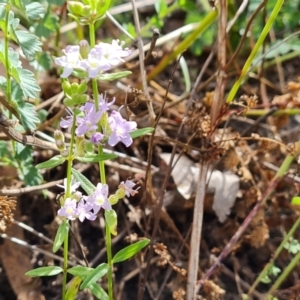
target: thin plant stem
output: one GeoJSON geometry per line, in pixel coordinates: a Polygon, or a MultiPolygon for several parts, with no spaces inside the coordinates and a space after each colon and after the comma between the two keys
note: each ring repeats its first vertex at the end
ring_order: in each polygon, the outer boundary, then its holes
{"type": "Polygon", "coordinates": [[[107,223],[106,224],[106,244],[107,260],[108,266],[109,266],[107,274],[108,286],[108,292],[109,300],[113,300],[113,282],[112,278],[113,274],[112,252],[111,246],[112,247],[111,239],[111,235],[109,227],[107,223]]]}
{"type": "MultiPolygon", "coordinates": [[[[275,175],[260,199],[248,215],[241,225],[236,233],[232,237],[228,243],[222,251],[214,263],[206,272],[201,279],[197,284],[197,291],[201,288],[206,280],[213,274],[215,270],[220,264],[223,260],[229,254],[232,247],[239,239],[245,230],[249,225],[259,210],[265,202],[271,195],[277,185],[289,169],[291,164],[296,156],[299,154],[296,153],[290,153],[285,159],[275,175]]],[[[300,146],[300,140],[295,145],[295,149],[299,149],[295,152],[299,152],[300,146]]]]}
{"type": "Polygon", "coordinates": [[[283,272],[281,274],[277,279],[268,292],[269,295],[273,295],[278,288],[279,288],[282,283],[288,276],[297,265],[299,263],[300,257],[300,251],[299,251],[288,265],[288,266],[284,268],[283,272]]]}
{"type": "Polygon", "coordinates": [[[267,275],[269,269],[273,264],[276,259],[279,255],[284,247],[284,246],[288,241],[289,239],[294,233],[299,226],[300,224],[300,218],[299,216],[296,222],[295,222],[293,226],[290,230],[285,236],[279,247],[276,250],[270,261],[264,268],[255,281],[250,288],[248,292],[248,296],[250,296],[254,291],[256,287],[260,282],[262,278],[266,275],[267,275]]]}
{"type": "Polygon", "coordinates": [[[63,255],[63,272],[62,289],[62,299],[64,300],[65,298],[66,293],[67,279],[68,260],[68,236],[67,234],[64,240],[63,255]]]}
{"type": "MultiPolygon", "coordinates": [[[[9,53],[9,38],[8,34],[9,34],[8,30],[9,26],[9,19],[10,5],[8,4],[6,5],[5,20],[5,24],[4,28],[5,28],[4,37],[4,41],[5,61],[6,81],[6,94],[8,103],[10,104],[11,100],[11,87],[12,89],[11,82],[10,68],[9,53]]],[[[12,115],[11,111],[9,111],[9,112],[9,116],[11,119],[12,115]]]]}
{"type": "MultiPolygon", "coordinates": [[[[106,224],[106,230],[105,228],[106,235],[105,239],[106,243],[107,261],[109,267],[108,270],[107,274],[108,286],[108,292],[109,300],[113,300],[113,268],[111,242],[111,235],[109,227],[107,223],[106,224]]],[[[96,77],[95,79],[92,79],[92,87],[94,100],[96,111],[100,110],[99,109],[99,102],[98,95],[99,97],[98,84],[96,77]]],[[[91,48],[95,47],[95,24],[93,23],[89,25],[89,30],[90,42],[91,48]]],[[[99,164],[100,180],[102,184],[106,184],[106,178],[104,161],[100,161],[99,164]]],[[[100,144],[98,147],[98,154],[102,155],[103,153],[103,148],[100,144]]]]}
{"type": "Polygon", "coordinates": [[[250,68],[252,63],[263,43],[271,28],[283,4],[284,0],[278,0],[268,20],[253,49],[244,65],[243,70],[242,68],[241,74],[234,84],[230,91],[226,102],[231,103],[234,99],[235,96],[247,73],[250,68]]]}
{"type": "MultiPolygon", "coordinates": [[[[74,116],[72,124],[71,134],[70,147],[69,154],[67,160],[67,185],[66,190],[65,199],[69,198],[71,194],[72,167],[73,161],[73,150],[75,131],[76,121],[76,117],[74,116]]],[[[69,243],[68,235],[66,235],[63,245],[63,270],[62,291],[62,299],[64,300],[65,298],[67,282],[68,257],[68,247],[69,249],[68,241],[69,243]]]]}

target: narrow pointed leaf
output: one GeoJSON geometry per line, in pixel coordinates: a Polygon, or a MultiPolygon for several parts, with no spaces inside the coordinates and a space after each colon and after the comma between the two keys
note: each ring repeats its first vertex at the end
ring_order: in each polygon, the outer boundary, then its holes
{"type": "Polygon", "coordinates": [[[88,195],[90,195],[95,191],[96,187],[82,174],[75,169],[72,169],[72,173],[75,179],[79,182],[81,186],[88,195]]]}
{"type": "Polygon", "coordinates": [[[98,162],[110,159],[113,159],[117,157],[117,155],[113,154],[100,154],[102,155],[96,154],[92,154],[94,155],[87,155],[83,157],[76,157],[76,159],[82,162],[87,163],[98,162]]]}
{"type": "Polygon", "coordinates": [[[102,287],[101,287],[96,283],[89,285],[88,288],[97,299],[104,300],[108,300],[109,298],[107,294],[103,289],[102,287]]]}
{"type": "Polygon", "coordinates": [[[63,243],[65,239],[68,235],[69,229],[69,225],[67,221],[63,221],[60,225],[56,234],[53,246],[53,252],[55,253],[60,247],[63,243]]]}
{"type": "Polygon", "coordinates": [[[74,300],[76,295],[77,295],[79,289],[80,283],[81,285],[82,279],[80,277],[76,277],[72,279],[71,283],[68,288],[64,299],[67,300],[74,300]]]}
{"type": "Polygon", "coordinates": [[[133,72],[129,71],[125,71],[116,73],[107,74],[109,73],[103,74],[101,74],[97,76],[97,79],[100,81],[111,81],[125,77],[131,74],[133,72]]]}
{"type": "Polygon", "coordinates": [[[121,250],[117,253],[116,254],[113,259],[113,263],[116,263],[124,261],[132,257],[142,249],[148,245],[150,241],[149,239],[145,239],[128,246],[121,250]]]}
{"type": "Polygon", "coordinates": [[[145,135],[154,131],[154,128],[150,127],[146,128],[144,128],[138,129],[134,131],[130,132],[130,135],[133,139],[141,136],[145,135]]]}
{"type": "Polygon", "coordinates": [[[88,276],[94,269],[95,268],[91,268],[82,266],[77,266],[73,267],[67,270],[67,272],[75,276],[78,276],[82,278],[88,276]]]}
{"type": "Polygon", "coordinates": [[[82,290],[93,284],[107,273],[109,267],[108,264],[104,263],[101,264],[91,272],[90,273],[85,279],[81,285],[80,288],[82,290]]]}
{"type": "Polygon", "coordinates": [[[43,267],[32,270],[29,271],[24,274],[27,276],[35,277],[48,276],[53,276],[62,273],[63,269],[61,267],[55,266],[49,266],[47,267],[43,267]]]}
{"type": "Polygon", "coordinates": [[[37,165],[36,166],[37,169],[41,169],[52,168],[59,165],[63,164],[66,159],[67,158],[60,156],[62,155],[57,155],[44,162],[37,165]]]}

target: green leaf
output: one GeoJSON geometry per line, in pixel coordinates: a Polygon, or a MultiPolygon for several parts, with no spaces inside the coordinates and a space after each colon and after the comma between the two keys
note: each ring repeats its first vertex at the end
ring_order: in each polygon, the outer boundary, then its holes
{"type": "Polygon", "coordinates": [[[35,27],[35,29],[34,33],[39,37],[49,38],[51,34],[56,32],[60,25],[59,24],[59,18],[57,15],[53,15],[50,11],[48,12],[47,12],[42,21],[38,23],[35,27]]]}
{"type": "Polygon", "coordinates": [[[21,103],[17,103],[19,104],[18,109],[20,116],[22,124],[25,130],[32,130],[36,129],[36,124],[40,123],[40,122],[34,109],[34,105],[33,105],[30,103],[23,102],[21,103]]]}
{"type": "Polygon", "coordinates": [[[56,234],[53,246],[53,250],[51,250],[55,253],[60,247],[63,243],[65,239],[68,235],[69,231],[69,224],[67,221],[63,221],[60,225],[56,234]]]}
{"type": "Polygon", "coordinates": [[[80,182],[80,185],[87,194],[90,195],[95,191],[96,187],[82,174],[75,169],[72,168],[72,173],[75,179],[79,182],[80,182]]]}
{"type": "Polygon", "coordinates": [[[34,68],[36,71],[41,72],[47,71],[51,69],[52,65],[52,60],[49,52],[45,51],[47,52],[39,53],[38,52],[37,59],[32,62],[31,63],[31,64],[34,68]]]}
{"type": "Polygon", "coordinates": [[[75,158],[81,162],[87,163],[98,162],[110,159],[113,159],[117,157],[117,155],[113,154],[87,154],[83,157],[77,157],[75,158]]]}
{"type": "MultiPolygon", "coordinates": [[[[20,68],[22,68],[22,64],[19,58],[19,53],[14,50],[15,49],[9,48],[8,51],[8,56],[10,63],[11,67],[20,68]]],[[[5,57],[4,44],[1,40],[0,45],[0,60],[3,65],[4,67],[5,65],[5,57]]]]}
{"type": "Polygon", "coordinates": [[[121,72],[108,74],[107,73],[105,74],[101,74],[97,76],[97,79],[100,81],[111,81],[119,79],[127,76],[133,73],[130,71],[125,71],[121,72]]]}
{"type": "Polygon", "coordinates": [[[41,18],[45,15],[46,11],[45,9],[40,3],[36,2],[32,2],[26,5],[26,12],[29,19],[33,20],[37,20],[41,18]]]}
{"type": "Polygon", "coordinates": [[[95,268],[91,268],[83,266],[76,266],[74,267],[73,267],[67,270],[67,272],[75,276],[78,276],[83,279],[84,278],[88,276],[94,269],[95,268]]]}
{"type": "Polygon", "coordinates": [[[10,0],[11,5],[12,5],[21,10],[21,11],[25,11],[25,6],[23,2],[24,1],[18,0],[10,0]]]}
{"type": "Polygon", "coordinates": [[[106,226],[108,226],[109,230],[112,235],[116,235],[117,233],[116,229],[117,227],[117,216],[116,212],[112,209],[108,210],[105,210],[105,216],[106,226]]]}
{"type": "Polygon", "coordinates": [[[36,166],[37,169],[43,169],[52,168],[59,165],[63,164],[65,162],[66,158],[61,156],[62,155],[56,155],[48,160],[37,165],[36,166]]]}
{"type": "Polygon", "coordinates": [[[34,166],[33,167],[32,162],[30,165],[26,166],[26,169],[25,166],[23,171],[24,177],[24,182],[25,186],[36,186],[42,183],[43,181],[43,176],[40,174],[38,169],[34,166]]]}
{"type": "Polygon", "coordinates": [[[149,244],[150,240],[148,239],[144,239],[142,240],[137,242],[126,247],[118,252],[113,258],[113,263],[116,263],[124,261],[132,257],[137,253],[140,251],[149,244]]]}
{"type": "Polygon", "coordinates": [[[271,280],[269,276],[267,275],[266,275],[259,281],[265,284],[267,284],[271,283],[271,280]]]}
{"type": "Polygon", "coordinates": [[[78,292],[80,284],[81,284],[82,280],[80,277],[76,277],[72,279],[70,284],[68,284],[68,288],[64,298],[66,300],[74,300],[78,292]]]}
{"type": "Polygon", "coordinates": [[[48,276],[53,276],[59,274],[63,272],[63,270],[61,267],[55,266],[50,266],[46,267],[43,267],[32,270],[29,271],[24,274],[27,276],[35,277],[48,276]]]}
{"type": "Polygon", "coordinates": [[[93,271],[90,272],[90,273],[85,279],[81,285],[80,288],[82,290],[88,287],[89,285],[93,284],[102,277],[106,274],[109,268],[108,264],[104,263],[103,263],[96,267],[93,271]]]}
{"type": "Polygon", "coordinates": [[[27,98],[31,98],[36,99],[39,92],[40,92],[40,88],[36,81],[36,80],[33,73],[31,71],[24,69],[18,68],[18,72],[20,80],[20,82],[18,82],[22,90],[25,97],[27,98]]]}
{"type": "Polygon", "coordinates": [[[292,198],[291,203],[293,205],[298,205],[299,207],[300,203],[300,197],[298,196],[296,196],[292,198]]]}
{"type": "Polygon", "coordinates": [[[97,299],[104,300],[108,300],[109,298],[106,292],[96,283],[89,285],[88,288],[97,299]]]}
{"type": "Polygon", "coordinates": [[[157,13],[161,18],[165,16],[168,11],[168,8],[166,0],[156,0],[155,3],[155,9],[157,13]]]}
{"type": "Polygon", "coordinates": [[[3,158],[9,156],[11,157],[11,152],[9,151],[8,142],[4,141],[0,141],[0,158],[3,158]]]}
{"type": "Polygon", "coordinates": [[[67,1],[65,0],[49,0],[47,1],[50,5],[61,6],[67,1]]]}
{"type": "Polygon", "coordinates": [[[97,17],[100,18],[105,15],[105,14],[109,8],[111,1],[112,0],[100,0],[100,1],[98,0],[94,1],[92,0],[96,5],[95,4],[96,8],[97,17]]]}
{"type": "Polygon", "coordinates": [[[38,52],[42,52],[42,47],[41,49],[42,44],[38,39],[38,37],[37,36],[26,31],[20,30],[16,30],[15,32],[19,46],[20,46],[25,56],[30,59],[34,57],[37,51],[38,52]]]}
{"type": "Polygon", "coordinates": [[[141,136],[145,135],[154,131],[154,128],[150,127],[146,127],[148,128],[144,128],[138,129],[134,131],[130,132],[130,135],[133,139],[141,136]]]}

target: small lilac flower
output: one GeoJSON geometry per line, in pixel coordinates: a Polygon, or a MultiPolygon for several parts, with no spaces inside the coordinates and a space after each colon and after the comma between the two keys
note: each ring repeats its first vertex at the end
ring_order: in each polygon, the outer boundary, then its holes
{"type": "Polygon", "coordinates": [[[61,75],[62,78],[67,78],[72,72],[74,68],[79,68],[80,66],[79,61],[80,63],[80,47],[77,45],[73,46],[68,46],[64,49],[61,51],[66,55],[64,56],[55,58],[54,60],[57,65],[63,67],[64,69],[62,74],[61,75]]]}
{"type": "Polygon", "coordinates": [[[90,141],[94,144],[98,145],[100,144],[104,137],[105,136],[101,133],[99,132],[95,132],[97,133],[92,134],[90,141]]]}
{"type": "Polygon", "coordinates": [[[123,118],[119,112],[113,111],[108,119],[108,122],[112,133],[109,138],[108,143],[110,146],[114,146],[120,141],[127,147],[131,145],[133,140],[132,139],[129,133],[130,132],[136,129],[137,125],[137,123],[133,121],[128,121],[123,118]]]}
{"type": "Polygon", "coordinates": [[[111,206],[108,200],[108,185],[106,184],[98,183],[96,189],[93,194],[86,199],[86,201],[90,203],[94,212],[94,214],[97,214],[100,210],[102,208],[107,210],[111,209],[111,206]]]}
{"type": "Polygon", "coordinates": [[[108,64],[112,66],[114,66],[124,61],[121,57],[126,57],[131,54],[131,50],[127,48],[123,49],[122,47],[124,43],[124,42],[119,43],[121,42],[118,40],[112,40],[112,44],[100,42],[97,46],[96,44],[95,48],[101,53],[102,57],[102,60],[106,62],[108,64]]]}
{"type": "Polygon", "coordinates": [[[101,118],[102,114],[102,112],[100,111],[96,112],[94,106],[92,106],[92,107],[88,112],[85,117],[77,117],[77,120],[78,126],[75,131],[76,135],[83,135],[90,131],[92,131],[97,130],[98,126],[99,125],[97,125],[101,118]]]}
{"type": "Polygon", "coordinates": [[[133,188],[136,184],[133,181],[129,180],[124,181],[126,182],[122,181],[119,186],[120,189],[124,189],[125,191],[126,196],[128,197],[133,196],[139,192],[137,190],[141,187],[138,187],[138,188],[134,190],[133,188]]]}
{"type": "Polygon", "coordinates": [[[104,97],[102,93],[101,95],[98,96],[99,106],[99,110],[103,112],[107,111],[109,110],[111,105],[115,102],[115,96],[111,102],[108,102],[106,95],[105,93],[104,97]]]}
{"type": "Polygon", "coordinates": [[[63,119],[62,117],[60,124],[60,127],[65,128],[65,129],[70,127],[72,125],[73,121],[73,116],[70,115],[65,118],[67,119],[63,119]]]}
{"type": "Polygon", "coordinates": [[[91,49],[88,55],[87,59],[82,60],[80,63],[81,67],[88,71],[88,77],[91,78],[96,78],[100,71],[105,71],[110,70],[111,66],[107,61],[103,59],[103,56],[101,52],[95,47],[96,48],[91,49]]]}
{"type": "Polygon", "coordinates": [[[58,210],[58,216],[65,217],[69,219],[70,220],[74,220],[76,219],[77,211],[77,201],[73,199],[69,198],[68,197],[65,201],[64,205],[58,210]]]}
{"type": "MultiPolygon", "coordinates": [[[[71,193],[75,193],[77,188],[80,186],[80,182],[75,182],[71,184],[70,191],[71,193]]],[[[56,184],[58,185],[56,186],[63,188],[66,193],[67,187],[67,178],[65,178],[63,182],[63,185],[56,184]]]]}
{"type": "Polygon", "coordinates": [[[76,212],[78,219],[82,222],[86,219],[91,220],[95,220],[97,216],[91,212],[92,207],[90,203],[86,202],[85,201],[83,197],[78,204],[77,206],[77,210],[76,212]]]}

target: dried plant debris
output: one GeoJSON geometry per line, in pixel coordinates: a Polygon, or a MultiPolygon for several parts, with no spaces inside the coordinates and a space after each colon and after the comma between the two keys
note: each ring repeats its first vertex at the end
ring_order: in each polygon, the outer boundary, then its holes
{"type": "Polygon", "coordinates": [[[13,213],[12,211],[16,209],[16,201],[9,197],[5,196],[0,196],[0,230],[1,232],[5,232],[7,228],[7,226],[11,224],[13,221],[13,213]]]}

